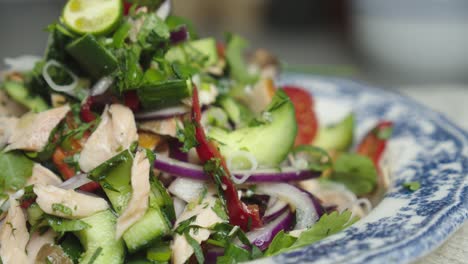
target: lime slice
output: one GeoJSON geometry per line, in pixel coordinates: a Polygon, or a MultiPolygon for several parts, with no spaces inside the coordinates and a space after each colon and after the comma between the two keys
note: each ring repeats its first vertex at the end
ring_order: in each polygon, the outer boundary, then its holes
{"type": "Polygon", "coordinates": [[[111,32],[118,24],[123,15],[122,0],[69,0],[64,8],[62,16],[62,20],[68,28],[76,33],[81,34],[92,33],[90,34],[99,35],[111,32]]]}

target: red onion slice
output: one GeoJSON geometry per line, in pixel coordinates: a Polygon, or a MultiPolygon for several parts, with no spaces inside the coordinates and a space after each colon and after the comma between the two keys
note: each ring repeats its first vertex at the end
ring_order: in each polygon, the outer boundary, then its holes
{"type": "Polygon", "coordinates": [[[186,114],[190,111],[190,109],[184,106],[174,106],[176,107],[167,108],[160,110],[141,112],[135,113],[135,118],[138,120],[155,120],[164,119],[176,116],[178,116],[186,114]]]}
{"type": "MultiPolygon", "coordinates": [[[[275,219],[280,215],[285,212],[288,208],[289,207],[288,203],[287,203],[280,199],[277,199],[271,206],[269,205],[265,211],[263,218],[263,222],[267,223],[270,222],[275,219]]],[[[274,197],[270,198],[273,199],[273,198],[274,197]]]]}
{"type": "MultiPolygon", "coordinates": [[[[253,171],[247,170],[236,170],[232,171],[233,177],[241,178],[247,174],[252,175],[245,181],[251,183],[272,182],[278,182],[299,181],[319,177],[321,172],[306,170],[301,170],[291,167],[284,167],[286,168],[276,169],[261,169],[253,171]]],[[[209,180],[209,176],[205,174],[201,166],[179,161],[177,160],[162,156],[158,156],[155,161],[154,166],[157,169],[163,172],[176,176],[185,177],[200,180],[209,180]]]]}
{"type": "Polygon", "coordinates": [[[313,225],[319,218],[322,211],[319,211],[320,207],[317,207],[318,202],[314,196],[309,193],[302,190],[292,185],[284,183],[271,183],[267,184],[261,184],[257,185],[255,192],[259,194],[266,194],[275,197],[277,197],[287,202],[295,208],[296,214],[296,224],[294,230],[307,228],[313,225]]]}
{"type": "Polygon", "coordinates": [[[254,245],[258,247],[263,251],[268,247],[275,236],[278,233],[282,230],[288,230],[291,228],[293,221],[293,217],[292,213],[288,210],[282,214],[274,220],[266,225],[260,228],[253,231],[247,233],[246,235],[250,242],[254,245]]]}
{"type": "Polygon", "coordinates": [[[177,44],[183,42],[187,40],[189,36],[187,29],[188,28],[184,25],[182,26],[181,26],[176,30],[170,32],[170,39],[172,44],[177,44]]]}

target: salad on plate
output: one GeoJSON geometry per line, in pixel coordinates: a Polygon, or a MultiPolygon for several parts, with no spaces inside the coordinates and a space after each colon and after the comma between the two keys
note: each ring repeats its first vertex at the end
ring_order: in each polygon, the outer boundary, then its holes
{"type": "Polygon", "coordinates": [[[358,142],[353,142],[355,117],[351,111],[337,124],[325,126],[316,113],[315,99],[307,89],[291,85],[279,86],[275,84],[280,72],[279,61],[264,49],[246,53],[247,41],[238,35],[229,32],[223,40],[199,36],[191,21],[171,14],[171,1],[68,0],[58,21],[47,26],[49,41],[44,57],[26,56],[4,59],[9,68],[3,75],[0,93],[2,101],[0,121],[0,263],[237,263],[270,256],[305,246],[341,231],[366,215],[388,184],[388,176],[380,165],[385,146],[392,133],[392,122],[382,120],[358,142]]]}

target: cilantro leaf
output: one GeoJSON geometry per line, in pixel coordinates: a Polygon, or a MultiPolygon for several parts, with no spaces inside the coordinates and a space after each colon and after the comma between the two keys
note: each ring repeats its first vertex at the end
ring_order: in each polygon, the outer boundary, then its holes
{"type": "Polygon", "coordinates": [[[121,93],[127,90],[137,89],[141,84],[143,77],[143,72],[140,66],[139,61],[141,50],[139,46],[135,45],[129,47],[124,47],[120,49],[116,50],[115,55],[117,59],[118,63],[118,69],[116,72],[116,85],[120,93],[121,93]]]}
{"type": "Polygon", "coordinates": [[[195,124],[191,123],[193,122],[184,122],[184,126],[183,128],[179,127],[177,129],[176,136],[181,143],[183,143],[183,145],[180,149],[184,152],[188,152],[191,148],[199,146],[198,145],[198,141],[196,140],[195,133],[195,124]]]}
{"type": "Polygon", "coordinates": [[[199,264],[200,263],[204,263],[205,260],[202,248],[201,247],[196,240],[189,235],[189,232],[186,232],[184,235],[187,241],[194,251],[194,253],[199,264]]]}
{"type": "Polygon", "coordinates": [[[406,188],[411,191],[415,191],[419,189],[420,189],[421,186],[420,182],[416,181],[411,181],[413,182],[407,182],[403,183],[403,186],[406,188]]]}
{"type": "Polygon", "coordinates": [[[32,174],[32,168],[34,163],[20,152],[18,151],[14,151],[10,152],[0,152],[0,193],[7,191],[15,191],[23,187],[28,179],[32,174]]]}
{"type": "Polygon", "coordinates": [[[353,192],[358,195],[366,194],[370,192],[375,188],[377,181],[377,171],[372,161],[367,157],[361,155],[348,153],[342,153],[334,163],[334,170],[332,174],[330,179],[334,181],[339,182],[343,184],[349,189],[353,192]]]}
{"type": "Polygon", "coordinates": [[[354,224],[359,219],[356,217],[351,218],[352,214],[349,210],[342,213],[334,212],[330,214],[324,214],[317,223],[301,233],[297,239],[280,231],[275,237],[264,255],[269,256],[292,250],[306,246],[316,242],[329,236],[337,233],[354,224]]]}

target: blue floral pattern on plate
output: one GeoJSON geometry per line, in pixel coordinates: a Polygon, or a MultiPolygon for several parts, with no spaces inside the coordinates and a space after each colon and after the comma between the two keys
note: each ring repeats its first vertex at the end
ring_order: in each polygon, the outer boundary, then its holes
{"type": "Polygon", "coordinates": [[[263,263],[407,263],[428,253],[440,244],[468,218],[468,134],[440,114],[426,108],[403,96],[348,80],[316,77],[308,75],[290,73],[283,76],[279,83],[286,84],[296,84],[310,90],[318,100],[328,99],[341,103],[351,105],[357,116],[356,140],[362,137],[378,120],[385,119],[395,121],[394,133],[384,156],[383,167],[388,169],[391,177],[391,185],[384,198],[369,215],[341,233],[329,237],[305,248],[266,259],[256,260],[263,263]],[[403,182],[418,181],[422,184],[419,190],[412,192],[403,187],[403,182]]]}

